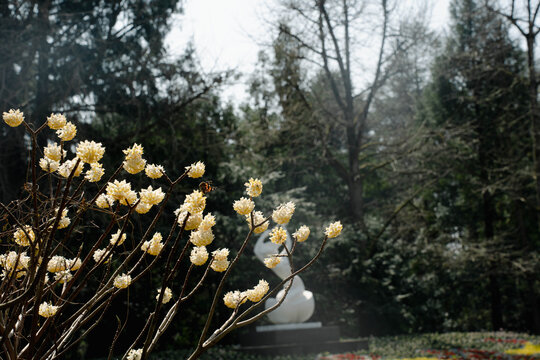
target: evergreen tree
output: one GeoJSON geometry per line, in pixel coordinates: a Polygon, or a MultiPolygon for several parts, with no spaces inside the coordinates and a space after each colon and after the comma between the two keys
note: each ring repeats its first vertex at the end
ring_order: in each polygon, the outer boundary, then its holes
{"type": "MultiPolygon", "coordinates": [[[[446,175],[439,179],[427,205],[432,208],[443,207],[447,210],[438,216],[437,231],[441,234],[454,234],[442,237],[448,246],[453,248],[459,243],[460,254],[476,264],[470,269],[480,275],[482,290],[489,295],[491,327],[495,330],[507,326],[503,315],[510,304],[504,304],[503,290],[511,291],[508,285],[517,270],[511,266],[511,262],[525,259],[519,235],[523,230],[518,224],[514,225],[508,220],[517,211],[529,213],[523,216],[524,221],[530,221],[530,212],[519,203],[519,199],[528,198],[527,190],[523,185],[522,169],[527,162],[530,146],[527,141],[527,129],[522,120],[526,113],[526,88],[521,79],[524,69],[523,55],[510,39],[506,25],[494,14],[473,0],[456,0],[451,4],[452,34],[448,40],[445,53],[437,59],[434,67],[432,84],[427,92],[425,115],[436,133],[447,131],[457,134],[450,138],[443,136],[435,138],[434,142],[442,141],[446,153],[445,164],[437,164],[438,170],[446,175]]],[[[481,307],[482,293],[477,293],[477,307],[481,307]]],[[[521,307],[522,319],[526,307],[521,307]]]]}
{"type": "MultiPolygon", "coordinates": [[[[0,10],[0,51],[3,55],[0,61],[0,83],[7,85],[0,88],[0,104],[4,112],[11,108],[20,108],[36,127],[41,125],[52,112],[62,112],[79,127],[79,132],[88,132],[88,124],[97,117],[106,121],[113,120],[122,131],[120,135],[125,141],[155,126],[169,126],[170,115],[182,111],[192,101],[207,93],[222,79],[218,76],[203,77],[196,64],[193,49],[188,47],[180,59],[171,59],[166,56],[164,39],[169,29],[171,16],[182,11],[179,0],[149,1],[145,0],[111,1],[86,0],[79,1],[3,1],[0,10]]],[[[0,145],[7,151],[1,153],[0,190],[1,198],[5,201],[15,198],[25,174],[26,150],[21,131],[14,138],[3,131],[0,135],[0,145]]],[[[117,144],[117,139],[109,139],[114,132],[108,130],[95,138],[117,144]]],[[[39,138],[42,146],[47,139],[39,138]]]]}

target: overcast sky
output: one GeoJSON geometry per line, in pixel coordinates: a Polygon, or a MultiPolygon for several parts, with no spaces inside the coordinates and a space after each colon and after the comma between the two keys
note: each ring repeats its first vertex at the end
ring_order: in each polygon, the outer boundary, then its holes
{"type": "MultiPolygon", "coordinates": [[[[221,70],[234,68],[243,73],[248,74],[254,69],[260,47],[258,43],[268,39],[267,31],[268,27],[266,21],[270,15],[268,9],[275,0],[185,0],[184,14],[176,18],[172,30],[167,39],[167,45],[173,54],[181,52],[188,40],[193,39],[204,70],[221,70]]],[[[429,0],[432,8],[429,17],[431,26],[435,29],[442,30],[448,22],[448,6],[449,0],[429,0]]],[[[225,91],[224,96],[237,104],[246,98],[245,87],[245,78],[241,78],[237,84],[225,91]]],[[[418,4],[421,0],[403,0],[403,4],[410,7],[418,4]]]]}

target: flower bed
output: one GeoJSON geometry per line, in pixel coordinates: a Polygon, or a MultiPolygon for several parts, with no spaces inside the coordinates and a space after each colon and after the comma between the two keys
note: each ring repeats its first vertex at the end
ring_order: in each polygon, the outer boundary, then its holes
{"type": "MultiPolygon", "coordinates": [[[[229,347],[216,347],[200,358],[203,360],[211,360],[215,359],[228,360],[342,360],[387,360],[392,359],[401,360],[470,359],[532,360],[540,360],[540,344],[540,336],[505,332],[484,332],[480,333],[462,333],[428,334],[372,338],[369,339],[369,349],[362,352],[338,354],[310,354],[268,357],[241,352],[229,347]]],[[[167,351],[150,356],[154,360],[164,360],[181,359],[190,353],[186,350],[179,350],[175,351],[167,351]]]]}
{"type": "Polygon", "coordinates": [[[517,360],[531,360],[540,359],[540,337],[523,334],[503,332],[495,333],[463,333],[429,334],[389,337],[371,338],[369,344],[369,351],[362,353],[354,353],[327,355],[319,355],[316,360],[374,360],[389,359],[412,360],[453,359],[484,359],[517,360]]]}

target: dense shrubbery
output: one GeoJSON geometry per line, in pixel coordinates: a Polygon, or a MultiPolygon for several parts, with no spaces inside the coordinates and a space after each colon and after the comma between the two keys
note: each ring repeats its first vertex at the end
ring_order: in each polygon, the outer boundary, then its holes
{"type": "Polygon", "coordinates": [[[368,353],[388,358],[438,357],[436,353],[431,353],[427,350],[441,351],[452,350],[479,350],[487,352],[495,352],[501,354],[508,350],[522,347],[525,342],[531,342],[536,344],[540,344],[540,337],[521,333],[505,332],[485,332],[469,333],[454,332],[450,333],[440,334],[435,333],[419,335],[412,335],[372,338],[370,340],[368,353]]]}

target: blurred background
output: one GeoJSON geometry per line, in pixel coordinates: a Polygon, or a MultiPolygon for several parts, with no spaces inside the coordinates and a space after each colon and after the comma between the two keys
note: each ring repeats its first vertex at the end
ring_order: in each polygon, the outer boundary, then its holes
{"type": "MultiPolygon", "coordinates": [[[[316,309],[312,321],[339,326],[344,337],[454,331],[509,330],[540,334],[540,115],[538,110],[537,45],[539,1],[485,0],[414,1],[380,0],[282,0],[267,1],[89,0],[0,0],[0,111],[19,107],[30,122],[40,126],[51,112],[61,112],[78,127],[78,139],[92,139],[106,146],[109,175],[122,159],[122,150],[136,142],[144,146],[146,160],[163,165],[168,173],[178,175],[192,162],[203,160],[215,190],[209,194],[208,207],[218,218],[215,234],[220,245],[236,249],[246,233],[246,223],[232,210],[232,202],[242,196],[246,179],[258,176],[264,184],[263,198],[256,205],[267,214],[280,202],[295,201],[297,209],[288,231],[307,223],[313,232],[298,254],[298,265],[315,253],[324,228],[330,221],[341,220],[345,227],[342,236],[331,241],[317,264],[302,276],[308,290],[315,294],[316,309]]],[[[29,143],[22,129],[0,128],[0,200],[7,203],[21,196],[28,167],[29,143]]],[[[215,282],[211,282],[181,313],[182,320],[170,327],[160,349],[189,348],[197,339],[215,282]]],[[[140,328],[155,299],[136,283],[123,297],[118,297],[110,313],[129,314],[128,327],[140,328]]],[[[251,287],[262,277],[275,284],[279,279],[248,251],[232,278],[228,290],[251,287]]],[[[97,345],[113,336],[116,322],[112,316],[80,344],[76,358],[102,356],[107,349],[97,345]]],[[[174,219],[173,211],[183,200],[181,192],[173,200],[163,226],[164,232],[174,219]]],[[[186,193],[199,184],[187,181],[182,188],[186,193]]],[[[133,235],[146,224],[133,223],[133,235]]],[[[224,308],[217,321],[228,316],[224,308]]],[[[234,344],[236,334],[224,340],[234,344]]],[[[149,277],[157,283],[161,273],[149,277]]],[[[41,146],[50,140],[43,134],[41,146]]]]}

